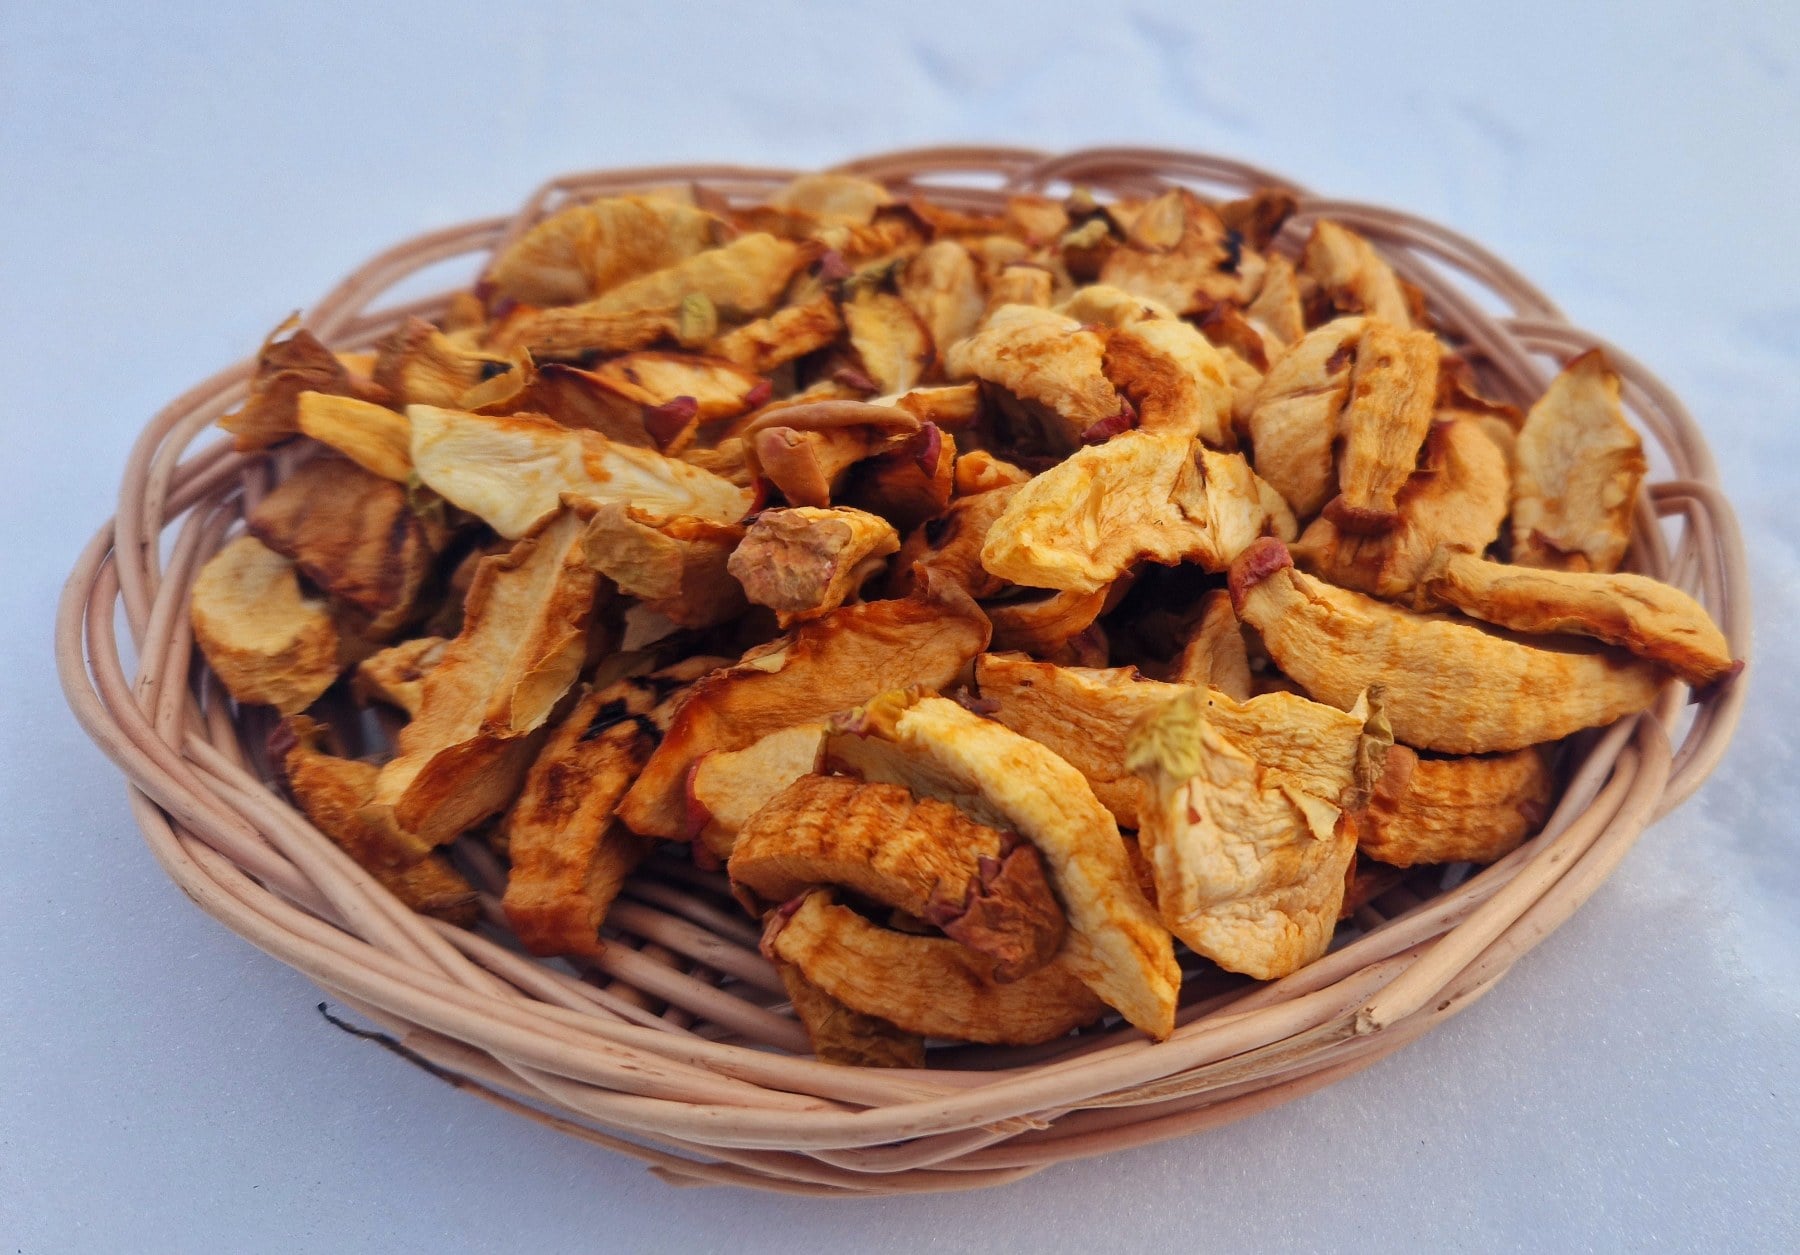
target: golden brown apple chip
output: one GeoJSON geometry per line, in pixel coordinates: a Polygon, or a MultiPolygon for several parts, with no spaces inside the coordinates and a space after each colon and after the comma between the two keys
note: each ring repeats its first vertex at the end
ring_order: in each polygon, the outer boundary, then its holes
{"type": "Polygon", "coordinates": [[[907,442],[922,426],[913,415],[896,407],[852,401],[828,401],[770,409],[743,430],[753,467],[780,491],[791,505],[827,507],[842,487],[852,467],[866,459],[895,450],[907,442]]]}
{"type": "Polygon", "coordinates": [[[1138,562],[1196,562],[1210,570],[1223,570],[1248,543],[1269,532],[1291,539],[1294,519],[1279,495],[1253,472],[1241,455],[1216,452],[1174,432],[1129,431],[1098,445],[1084,448],[1016,490],[1000,518],[990,527],[980,555],[987,571],[1018,584],[1089,593],[1110,583],[1138,562]]]}
{"type": "Polygon", "coordinates": [[[814,1052],[819,1061],[847,1066],[922,1068],[925,1064],[924,1040],[918,1034],[905,1032],[886,1020],[856,1012],[812,983],[792,963],[775,964],[791,1000],[795,1014],[805,1028],[814,1052]]]}
{"type": "Polygon", "coordinates": [[[875,1016],[918,1036],[1020,1046],[1052,1040],[1102,1017],[1106,1006],[1076,977],[1077,963],[1065,956],[1009,984],[992,979],[993,960],[952,940],[899,932],[879,927],[847,907],[836,904],[828,891],[816,890],[770,915],[764,936],[764,950],[777,960],[795,965],[813,985],[861,1014],[875,1016]]]}
{"type": "Polygon", "coordinates": [[[1265,980],[1285,976],[1324,954],[1334,932],[1356,843],[1356,824],[1344,816],[1344,801],[1358,788],[1357,771],[1368,705],[1360,700],[1350,713],[1288,694],[1271,694],[1240,704],[1221,694],[1187,688],[1134,726],[1127,761],[1146,783],[1146,805],[1138,839],[1156,878],[1158,907],[1165,923],[1195,951],[1227,969],[1265,980]]]}
{"type": "Polygon", "coordinates": [[[1022,484],[1031,478],[1031,473],[983,450],[971,450],[959,455],[953,469],[953,495],[960,498],[977,495],[997,489],[1022,484]]]}
{"type": "Polygon", "coordinates": [[[1647,577],[1628,573],[1569,572],[1515,567],[1486,561],[1474,554],[1440,550],[1424,575],[1420,591],[1427,604],[1451,606],[1471,616],[1522,633],[1574,633],[1615,645],[1669,669],[1693,686],[1703,686],[1722,678],[1735,667],[1727,642],[1704,608],[1685,592],[1647,577]]]}
{"type": "Polygon", "coordinates": [[[711,751],[698,757],[690,771],[687,786],[689,830],[721,861],[730,857],[738,832],[768,801],[802,776],[821,770],[826,723],[813,721],[767,734],[741,750],[711,751]]]}
{"type": "Polygon", "coordinates": [[[1573,360],[1531,409],[1518,436],[1511,527],[1513,561],[1520,565],[1570,571],[1616,572],[1629,543],[1632,516],[1640,484],[1647,468],[1639,436],[1626,421],[1619,401],[1619,380],[1597,348],[1573,360]]]}
{"type": "Polygon", "coordinates": [[[802,303],[787,306],[763,318],[743,324],[713,340],[708,351],[716,356],[761,374],[831,344],[843,329],[843,319],[836,301],[830,295],[822,294],[802,303]]]}
{"type": "Polygon", "coordinates": [[[1009,305],[1024,306],[1049,309],[1055,301],[1055,276],[1047,269],[1033,262],[1020,262],[1003,267],[990,285],[985,310],[994,311],[1009,305]]]}
{"type": "Polygon", "coordinates": [[[900,297],[884,292],[863,290],[844,302],[842,312],[851,345],[864,371],[882,394],[900,392],[912,388],[931,371],[935,357],[931,336],[922,320],[900,297]]]}
{"type": "Polygon", "coordinates": [[[1260,259],[1238,241],[1234,243],[1215,209],[1186,189],[1174,189],[1147,203],[1130,225],[1125,244],[1111,252],[1099,274],[1100,281],[1161,302],[1181,315],[1203,312],[1214,301],[1237,301],[1246,296],[1246,277],[1260,270],[1260,259]]]}
{"type": "Polygon", "coordinates": [[[989,574],[981,564],[980,551],[989,527],[1003,512],[1017,486],[1004,484],[951,502],[942,515],[911,532],[891,564],[890,592],[901,597],[911,590],[919,570],[929,569],[962,587],[977,599],[991,598],[1006,589],[1006,582],[989,574]]]}
{"type": "Polygon", "coordinates": [[[1343,448],[1339,463],[1340,496],[1326,508],[1340,530],[1367,532],[1387,529],[1396,523],[1396,496],[1413,472],[1436,409],[1439,341],[1429,331],[1405,331],[1380,321],[1367,322],[1359,342],[1347,400],[1342,414],[1343,448]]]}
{"type": "Polygon", "coordinates": [[[730,557],[727,568],[752,602],[775,609],[782,628],[821,616],[839,607],[883,566],[883,558],[899,549],[899,538],[892,525],[871,513],[842,507],[826,508],[799,507],[762,511],[730,557]]]}
{"type": "Polygon", "coordinates": [[[803,174],[772,194],[767,202],[776,208],[799,211],[827,222],[848,222],[862,224],[871,223],[879,209],[893,203],[893,196],[880,184],[854,176],[835,173],[803,174]]]}
{"type": "Polygon", "coordinates": [[[1223,354],[1189,324],[1178,319],[1149,318],[1114,331],[1106,341],[1103,366],[1108,379],[1136,408],[1140,426],[1146,430],[1167,431],[1204,441],[1209,447],[1234,449],[1236,441],[1231,425],[1233,397],[1229,366],[1223,354]]]}
{"type": "Polygon", "coordinates": [[[1037,849],[969,818],[947,803],[929,798],[918,800],[899,785],[863,782],[844,776],[801,776],[748,819],[737,835],[728,867],[735,890],[750,903],[774,907],[816,886],[841,888],[940,927],[947,935],[994,960],[993,980],[1011,982],[1049,962],[1061,948],[1067,921],[1046,881],[1037,849]]]}
{"type": "Polygon", "coordinates": [[[1088,428],[1121,414],[1125,403],[1103,371],[1104,340],[1072,318],[1030,305],[1008,305],[995,310],[975,334],[950,346],[945,353],[946,372],[953,378],[976,378],[993,385],[1029,407],[1042,419],[1045,444],[1056,453],[1076,448],[1088,428]]]}
{"type": "Polygon", "coordinates": [[[1170,681],[1214,688],[1241,702],[1252,696],[1252,681],[1248,654],[1241,626],[1232,608],[1228,590],[1214,589],[1202,599],[1200,612],[1171,670],[1170,681]]]}
{"type": "Polygon", "coordinates": [[[612,684],[590,689],[554,729],[525,776],[524,784],[502,824],[511,862],[503,903],[509,924],[525,948],[534,954],[596,956],[603,948],[597,932],[626,878],[653,845],[614,820],[616,805],[654,747],[658,731],[649,716],[660,700],[646,663],[612,684]]]}
{"type": "Polygon", "coordinates": [[[840,494],[845,502],[881,517],[898,529],[911,529],[942,514],[954,493],[954,477],[957,454],[955,438],[928,421],[903,442],[854,466],[840,494]]]}
{"type": "Polygon", "coordinates": [[[949,684],[988,642],[988,621],[960,587],[929,576],[908,598],[845,606],[807,624],[697,683],[620,809],[621,819],[641,834],[676,839],[686,836],[684,791],[690,766],[707,751],[743,749],[768,733],[843,711],[899,683],[941,687],[949,684]]]}
{"type": "Polygon", "coordinates": [[[374,381],[388,392],[394,405],[419,404],[459,407],[465,394],[471,389],[517,368],[521,364],[503,355],[479,349],[441,331],[429,322],[413,317],[380,343],[374,370],[374,381]]]}
{"type": "Polygon", "coordinates": [[[1256,296],[1245,309],[1245,315],[1252,325],[1267,338],[1285,346],[1293,345],[1306,334],[1299,280],[1293,263],[1281,254],[1270,253],[1261,286],[1256,296]]]}
{"type": "Polygon", "coordinates": [[[1301,255],[1300,272],[1315,287],[1323,305],[1337,314],[1365,314],[1401,329],[1414,326],[1409,301],[1391,267],[1362,236],[1328,219],[1317,221],[1301,255]]]}
{"type": "Polygon", "coordinates": [[[284,339],[276,339],[292,325],[292,319],[270,335],[261,348],[247,399],[238,409],[220,417],[219,426],[234,436],[234,447],[242,453],[266,448],[297,433],[297,402],[301,393],[312,392],[347,396],[370,402],[387,402],[388,396],[374,382],[351,373],[309,330],[298,329],[284,339]]]}
{"type": "Polygon", "coordinates": [[[410,453],[410,426],[403,414],[369,402],[318,392],[301,392],[296,401],[296,426],[301,433],[331,447],[372,473],[404,485],[409,479],[412,469],[410,453]]]}
{"type": "Polygon", "coordinates": [[[1172,1033],[1180,977],[1169,936],[1138,889],[1118,829],[1079,771],[1045,747],[941,697],[891,692],[859,709],[848,725],[858,731],[831,738],[827,762],[850,766],[866,779],[904,785],[919,796],[948,801],[972,819],[1021,836],[1042,854],[1051,887],[1067,914],[1069,933],[1062,954],[1072,972],[1093,992],[1158,1041],[1172,1033]]]}
{"type": "Polygon", "coordinates": [[[980,417],[982,404],[979,384],[966,383],[915,388],[892,398],[892,404],[917,418],[921,424],[931,423],[947,432],[972,426],[980,417]]]}
{"type": "Polygon", "coordinates": [[[718,523],[689,516],[666,517],[635,506],[613,503],[590,509],[586,502],[576,502],[576,509],[589,519],[585,540],[588,562],[627,595],[639,599],[650,610],[685,628],[710,627],[730,620],[746,608],[742,590],[729,575],[727,565],[733,551],[746,534],[743,525],[718,523]]]}
{"type": "Polygon", "coordinates": [[[369,821],[361,810],[372,792],[378,769],[370,763],[333,756],[320,748],[324,729],[306,717],[292,717],[283,723],[282,733],[291,743],[282,756],[281,769],[291,795],[313,824],[410,909],[465,927],[473,926],[480,914],[475,890],[446,860],[433,854],[431,845],[392,826],[369,821]]]}
{"type": "Polygon", "coordinates": [[[565,305],[587,300],[627,281],[674,265],[719,243],[723,226],[713,215],[670,198],[655,196],[626,196],[601,199],[561,210],[532,227],[493,262],[485,276],[496,292],[529,305],[565,305]]]}
{"type": "Polygon", "coordinates": [[[352,677],[352,690],[356,700],[364,704],[381,701],[402,711],[409,717],[416,715],[423,693],[424,676],[442,659],[448,640],[438,636],[424,636],[398,642],[373,654],[358,664],[352,677]]]}
{"type": "Polygon", "coordinates": [[[991,716],[1016,732],[1050,749],[1083,775],[1094,794],[1123,828],[1138,828],[1144,785],[1125,765],[1127,734],[1138,719],[1159,708],[1180,692],[1180,686],[1146,679],[1134,667],[1096,668],[1060,666],[992,652],[977,659],[976,678],[980,697],[998,704],[991,716]]]}
{"type": "Polygon", "coordinates": [[[510,803],[540,741],[539,732],[574,681],[585,659],[598,577],[586,561],[582,519],[567,510],[504,555],[482,559],[466,599],[462,629],[424,679],[418,710],[398,736],[399,755],[382,768],[371,810],[437,844],[446,841],[510,803]]]}
{"type": "Polygon", "coordinates": [[[642,348],[663,336],[679,336],[683,306],[704,299],[723,321],[756,319],[774,309],[792,277],[811,257],[808,247],[763,233],[752,233],[709,251],[696,253],[668,267],[634,278],[580,304],[535,310],[507,326],[495,345],[501,348],[521,347],[544,356],[569,356],[593,350],[613,351],[642,348]]]}
{"type": "Polygon", "coordinates": [[[1480,554],[1496,539],[1508,512],[1510,482],[1503,453],[1486,434],[1479,421],[1471,417],[1434,424],[1425,444],[1421,467],[1396,494],[1396,525],[1373,535],[1345,532],[1329,517],[1319,517],[1309,524],[1291,551],[1298,566],[1337,585],[1387,599],[1401,599],[1414,589],[1439,545],[1480,554]]]}
{"type": "Polygon", "coordinates": [[[896,276],[898,295],[925,326],[939,357],[953,344],[973,333],[987,308],[979,273],[967,249],[954,240],[940,239],[921,250],[896,276]]]}
{"type": "Polygon", "coordinates": [[[1459,755],[1510,750],[1558,739],[1582,728],[1601,726],[1650,707],[1667,681],[1666,671],[1622,653],[1561,640],[1534,647],[1467,621],[1417,613],[1332,586],[1294,569],[1284,546],[1267,539],[1249,547],[1232,566],[1230,587],[1239,618],[1257,629],[1272,660],[1314,698],[1346,709],[1365,691],[1381,685],[1395,738],[1407,744],[1459,755]]]}
{"type": "Polygon", "coordinates": [[[1350,387],[1357,346],[1367,324],[1362,318],[1345,318],[1324,325],[1296,342],[1274,362],[1252,400],[1248,423],[1258,473],[1281,493],[1301,521],[1315,516],[1334,493],[1335,448],[1350,387]]]}
{"type": "Polygon", "coordinates": [[[1089,284],[1074,291],[1066,301],[1057,307],[1057,311],[1085,325],[1118,329],[1153,319],[1174,320],[1178,316],[1169,307],[1151,298],[1106,284],[1089,284]]]}
{"type": "Polygon", "coordinates": [[[190,597],[190,616],[196,641],[210,666],[236,701],[271,705],[286,715],[305,709],[333,683],[341,668],[339,632],[327,602],[303,594],[296,565],[252,536],[243,536],[227,545],[204,564],[195,579],[190,597]]]}
{"type": "Polygon", "coordinates": [[[720,523],[735,523],[750,510],[751,493],[702,469],[647,449],[621,445],[593,431],[569,429],[539,415],[489,416],[417,405],[407,411],[412,427],[412,458],[420,480],[448,501],[482,518],[504,537],[519,538],[555,514],[565,493],[602,503],[625,503],[668,516],[687,515],[720,523]]]}
{"type": "MultiPolygon", "coordinates": [[[[701,425],[746,413],[768,390],[766,379],[726,360],[690,354],[645,351],[625,354],[598,365],[592,376],[623,397],[643,407],[662,407],[683,397],[693,398],[694,416],[701,425]]],[[[650,434],[664,450],[669,450],[674,442],[660,438],[654,429],[650,434]]]]}
{"type": "Polygon", "coordinates": [[[1506,855],[1544,823],[1555,791],[1555,777],[1542,746],[1492,756],[1441,758],[1420,757],[1403,745],[1390,748],[1384,773],[1366,810],[1359,815],[1358,848],[1364,855],[1398,867],[1465,861],[1488,863],[1506,855]]]}
{"type": "Polygon", "coordinates": [[[412,510],[405,488],[338,457],[319,457],[304,463],[273,489],[247,516],[248,530],[270,548],[293,560],[305,576],[331,595],[370,617],[369,634],[377,637],[394,632],[413,616],[421,593],[450,532],[441,520],[412,510]]]}

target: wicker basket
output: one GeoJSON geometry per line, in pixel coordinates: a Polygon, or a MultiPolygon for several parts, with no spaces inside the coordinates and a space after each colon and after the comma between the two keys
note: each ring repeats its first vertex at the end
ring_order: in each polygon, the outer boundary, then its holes
{"type": "MultiPolygon", "coordinates": [[[[1128,1028],[1083,1034],[1034,1049],[943,1048],[923,1072],[844,1068],[815,1062],[722,878],[673,857],[652,858],[611,913],[606,954],[586,969],[523,958],[499,926],[468,932],[408,913],[268,786],[259,711],[237,711],[197,661],[185,612],[190,581],[280,469],[213,440],[191,455],[188,447],[245,394],[248,360],[194,388],[158,414],[131,452],[116,516],[87,545],[62,597],[56,637],[61,678],[78,720],[130,778],[132,806],[156,858],[200,907],[383,1029],[400,1052],[465,1090],[571,1134],[642,1159],[667,1181],[825,1194],[936,1191],[998,1185],[1058,1162],[1197,1132],[1272,1107],[1365,1067],[1473,1002],[1597,889],[1645,827],[1693,793],[1723,753],[1747,691],[1741,676],[1693,700],[1673,684],[1653,711],[1577,740],[1561,802],[1541,835],[1486,870],[1424,868],[1359,913],[1327,957],[1274,984],[1190,979],[1172,1040],[1153,1045],[1128,1028]],[[120,604],[139,664],[130,676],[114,628],[120,604]]],[[[1278,247],[1295,248],[1311,218],[1328,215],[1366,234],[1427,297],[1432,315],[1507,399],[1529,404],[1559,360],[1601,342],[1566,322],[1549,299],[1480,246],[1416,217],[1305,194],[1278,247]]],[[[1641,500],[1631,564],[1695,593],[1722,625],[1735,657],[1746,656],[1750,619],[1741,538],[1698,430],[1677,399],[1639,364],[1608,344],[1628,406],[1652,447],[1652,484],[1641,500]]],[[[392,249],[357,270],[314,308],[306,324],[334,348],[365,348],[411,315],[435,316],[449,294],[379,306],[382,297],[423,270],[460,258],[469,267],[563,202],[690,179],[732,200],[760,198],[793,172],[708,165],[583,174],[551,182],[514,214],[439,231],[392,249]]],[[[1023,150],[950,148],[875,156],[843,168],[970,209],[990,208],[1008,193],[1086,187],[1136,195],[1181,182],[1224,195],[1285,181],[1236,162],[1181,152],[1109,149],[1051,157],[1023,150]]],[[[478,882],[499,888],[477,851],[462,851],[478,882]]]]}

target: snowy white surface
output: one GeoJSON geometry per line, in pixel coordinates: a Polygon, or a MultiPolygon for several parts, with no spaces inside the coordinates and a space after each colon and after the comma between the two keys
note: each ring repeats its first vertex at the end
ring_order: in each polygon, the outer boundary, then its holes
{"type": "Polygon", "coordinates": [[[1800,1250],[1800,753],[1800,548],[1800,435],[1794,378],[1800,373],[1800,13],[1790,5],[1568,4],[1295,6],[916,3],[827,17],[825,5],[392,4],[6,5],[0,12],[0,324],[5,337],[0,755],[0,1250],[25,1252],[610,1250],[1581,1249],[1800,1250]],[[1759,628],[1751,705],[1729,759],[1698,798],[1652,830],[1592,902],[1473,1009],[1399,1055],[1312,1097],[1214,1134],[1064,1167],[987,1194],[836,1203],[664,1188],[635,1165],[489,1109],[320,1022],[311,985],[198,913],[162,875],[135,832],[118,776],[67,716],[49,663],[52,602],[76,551],[107,512],[129,441],[159,404],[256,345],[267,329],[378,247],[421,230],[510,208],[543,177],[566,170],[697,157],[809,166],[902,144],[993,139],[1056,148],[1119,140],[1231,152],[1331,193],[1401,206],[1459,227],[1522,267],[1579,320],[1654,365],[1705,424],[1752,549],[1759,628]]]}

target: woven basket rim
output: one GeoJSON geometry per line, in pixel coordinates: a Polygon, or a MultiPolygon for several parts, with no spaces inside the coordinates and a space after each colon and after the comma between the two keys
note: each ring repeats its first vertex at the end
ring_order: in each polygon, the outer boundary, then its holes
{"type": "MultiPolygon", "coordinates": [[[[1284,980],[1185,1003],[1175,1037],[1156,1046],[1122,1029],[1035,1053],[966,1050],[943,1056],[957,1064],[914,1073],[840,1067],[779,1051],[806,1047],[797,1025],[755,998],[754,949],[694,875],[662,861],[626,911],[632,946],[608,946],[607,989],[403,908],[267,786],[221,693],[194,655],[185,598],[194,573],[271,481],[269,464],[215,441],[188,453],[215,418],[242,399],[254,360],[234,364],[175,400],[149,423],[130,454],[116,513],[83,549],[59,605],[55,651],[66,696],[83,728],[129,777],[134,814],[161,866],[201,908],[385,1030],[414,1059],[481,1097],[576,1136],[641,1159],[671,1183],[744,1185],[809,1194],[914,1192],[998,1185],[1056,1163],[1206,1129],[1292,1099],[1366,1066],[1469,1005],[1593,893],[1646,826],[1690,796],[1723,755],[1748,690],[1742,674],[1685,701],[1674,684],[1652,710],[1589,737],[1545,832],[1502,860],[1410,907],[1284,980]],[[113,623],[121,606],[139,665],[128,674],[113,623]],[[655,1015],[627,995],[636,989],[670,1005],[655,1015]]],[[[1674,394],[1635,359],[1568,322],[1548,297],[1491,252],[1441,225],[1382,207],[1313,196],[1291,181],[1225,157],[1160,149],[1100,148],[1053,155],[1017,148],[941,147],[872,155],[835,167],[963,207],[991,206],[1006,195],[1082,186],[1121,195],[1184,183],[1224,195],[1275,185],[1295,191],[1301,208],[1278,246],[1292,247],[1311,220],[1327,215],[1369,236],[1509,400],[1531,401],[1549,381],[1546,361],[1602,347],[1620,374],[1627,408],[1668,469],[1641,497],[1632,548],[1633,567],[1690,590],[1718,620],[1735,657],[1748,659],[1750,610],[1743,542],[1699,428],[1674,394]]],[[[438,262],[486,256],[571,198],[690,181],[731,199],[761,196],[798,171],[707,164],[582,172],[547,181],[514,213],[445,228],[399,244],[358,267],[313,307],[304,324],[333,348],[363,348],[410,316],[438,313],[451,293],[379,305],[398,284],[438,262]]]]}

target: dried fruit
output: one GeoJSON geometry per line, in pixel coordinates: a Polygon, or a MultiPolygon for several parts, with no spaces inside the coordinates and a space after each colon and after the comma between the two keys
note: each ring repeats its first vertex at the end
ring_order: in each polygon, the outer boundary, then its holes
{"type": "Polygon", "coordinates": [[[267,704],[288,715],[306,708],[333,683],[340,671],[340,637],[328,603],[302,593],[296,565],[252,536],[241,537],[223,548],[202,567],[193,584],[189,611],[196,641],[211,668],[237,701],[267,704]]]}
{"type": "Polygon", "coordinates": [[[1555,740],[1583,728],[1600,726],[1650,707],[1669,677],[1662,669],[1618,653],[1557,642],[1555,647],[1536,647],[1491,632],[1471,622],[1420,614],[1331,586],[1296,570],[1280,542],[1265,539],[1247,549],[1231,567],[1233,605],[1242,620],[1257,629],[1274,662],[1318,700],[1348,709],[1365,690],[1382,686],[1395,737],[1408,745],[1458,754],[1504,751],[1555,740]]]}

